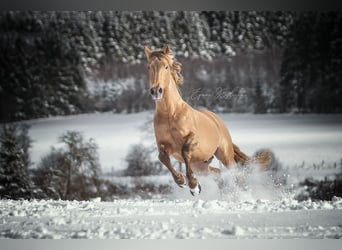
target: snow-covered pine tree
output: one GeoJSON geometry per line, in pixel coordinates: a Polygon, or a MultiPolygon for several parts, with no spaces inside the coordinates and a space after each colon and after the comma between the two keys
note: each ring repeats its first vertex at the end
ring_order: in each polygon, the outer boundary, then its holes
{"type": "Polygon", "coordinates": [[[28,150],[31,146],[31,140],[28,135],[28,126],[20,126],[9,124],[7,125],[3,125],[0,132],[0,198],[7,198],[15,199],[24,198],[31,198],[33,194],[33,185],[30,178],[29,169],[31,163],[28,150]]]}

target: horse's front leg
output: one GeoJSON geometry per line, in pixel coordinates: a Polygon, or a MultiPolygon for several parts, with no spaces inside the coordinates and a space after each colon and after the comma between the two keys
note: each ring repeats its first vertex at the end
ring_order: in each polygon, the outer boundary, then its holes
{"type": "Polygon", "coordinates": [[[191,194],[193,195],[198,194],[201,192],[201,187],[198,181],[194,176],[193,172],[190,165],[191,159],[191,155],[194,149],[197,145],[197,144],[194,139],[194,133],[191,132],[187,137],[186,136],[185,142],[182,148],[182,156],[184,160],[186,167],[186,175],[189,181],[188,186],[189,184],[191,194]]]}
{"type": "Polygon", "coordinates": [[[181,173],[177,172],[172,165],[170,159],[169,155],[165,146],[164,145],[160,145],[159,148],[159,159],[168,169],[171,173],[175,182],[181,187],[184,188],[187,184],[187,180],[185,176],[181,173]]]}

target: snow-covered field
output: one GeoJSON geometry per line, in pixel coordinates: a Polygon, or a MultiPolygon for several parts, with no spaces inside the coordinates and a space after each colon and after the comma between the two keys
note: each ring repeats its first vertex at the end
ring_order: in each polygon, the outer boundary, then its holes
{"type": "MultiPolygon", "coordinates": [[[[264,147],[272,149],[281,162],[289,166],[302,165],[303,161],[307,164],[326,162],[340,162],[342,157],[342,115],[293,115],[289,114],[271,115],[233,114],[221,114],[231,133],[233,140],[242,150],[251,155],[257,150],[264,147]]],[[[126,167],[125,157],[131,145],[140,142],[150,143],[154,140],[153,133],[148,138],[141,128],[148,120],[152,120],[152,112],[143,112],[136,114],[111,114],[113,113],[83,115],[35,120],[28,122],[31,126],[30,135],[34,141],[32,152],[32,160],[37,164],[41,157],[49,151],[52,145],[58,146],[57,139],[61,134],[68,130],[75,130],[82,131],[87,138],[94,138],[99,145],[100,158],[104,173],[108,171],[122,169],[126,167]]]]}
{"type": "Polygon", "coordinates": [[[314,202],[310,201],[300,202],[290,199],[284,198],[278,201],[272,201],[259,199],[254,201],[236,202],[217,200],[119,200],[112,202],[86,201],[23,201],[3,200],[0,204],[1,217],[0,222],[0,238],[45,238],[49,239],[72,238],[103,239],[134,239],[138,238],[159,239],[189,238],[193,239],[202,238],[208,239],[231,238],[342,238],[342,198],[337,198],[330,202],[314,202]]]}
{"type": "MultiPolygon", "coordinates": [[[[204,238],[208,239],[229,238],[342,238],[342,199],[336,196],[330,201],[313,201],[309,200],[300,202],[294,199],[296,190],[291,189],[291,185],[308,176],[322,177],[341,170],[342,134],[342,115],[272,115],[227,114],[221,115],[231,132],[234,141],[248,154],[252,154],[257,150],[264,147],[270,148],[285,167],[289,167],[290,181],[288,187],[274,186],[267,174],[254,171],[246,177],[246,187],[235,186],[234,180],[239,174],[231,170],[223,172],[224,188],[220,190],[214,180],[210,177],[198,176],[202,186],[202,194],[193,198],[187,188],[181,189],[174,185],[170,194],[145,200],[135,198],[125,199],[117,199],[112,202],[103,202],[98,199],[87,201],[34,200],[26,201],[0,200],[0,238],[88,238],[92,239],[131,238],[204,238]],[[319,169],[312,168],[312,163],[321,164],[319,169]],[[331,167],[333,162],[337,163],[335,169],[331,167]]],[[[32,152],[33,160],[37,163],[43,155],[49,151],[51,145],[58,146],[57,138],[67,130],[81,130],[87,138],[93,137],[99,145],[100,160],[104,171],[123,169],[126,165],[124,159],[131,144],[142,142],[151,144],[153,137],[146,139],[146,135],[140,128],[151,116],[150,112],[135,114],[94,114],[36,120],[28,122],[31,126],[30,135],[34,140],[32,152]]],[[[172,178],[168,175],[159,177],[150,177],[150,181],[172,183],[172,178]]]]}

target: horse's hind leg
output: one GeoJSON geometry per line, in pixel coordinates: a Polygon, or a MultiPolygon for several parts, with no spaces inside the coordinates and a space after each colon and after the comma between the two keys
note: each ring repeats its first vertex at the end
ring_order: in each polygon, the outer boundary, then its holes
{"type": "Polygon", "coordinates": [[[205,162],[206,166],[205,164],[205,169],[207,169],[208,174],[212,174],[219,175],[221,172],[222,171],[218,168],[213,167],[209,165],[212,161],[214,157],[213,155],[209,160],[205,162]]]}
{"type": "Polygon", "coordinates": [[[236,161],[234,159],[234,152],[232,148],[226,149],[228,150],[223,150],[220,148],[219,147],[215,153],[216,158],[220,161],[221,161],[224,166],[227,167],[235,167],[236,165],[236,161]]]}
{"type": "Polygon", "coordinates": [[[178,185],[179,186],[183,188],[187,185],[187,180],[185,176],[181,173],[177,172],[174,168],[171,163],[170,158],[168,154],[164,145],[161,145],[159,148],[159,159],[168,169],[171,173],[174,179],[174,180],[178,185]]]}

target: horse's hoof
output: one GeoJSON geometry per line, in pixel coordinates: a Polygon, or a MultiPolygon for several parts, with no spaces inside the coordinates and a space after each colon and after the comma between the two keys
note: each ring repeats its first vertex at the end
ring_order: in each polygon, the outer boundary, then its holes
{"type": "Polygon", "coordinates": [[[194,196],[200,194],[201,192],[201,186],[199,183],[194,189],[190,189],[190,193],[194,196]]]}

